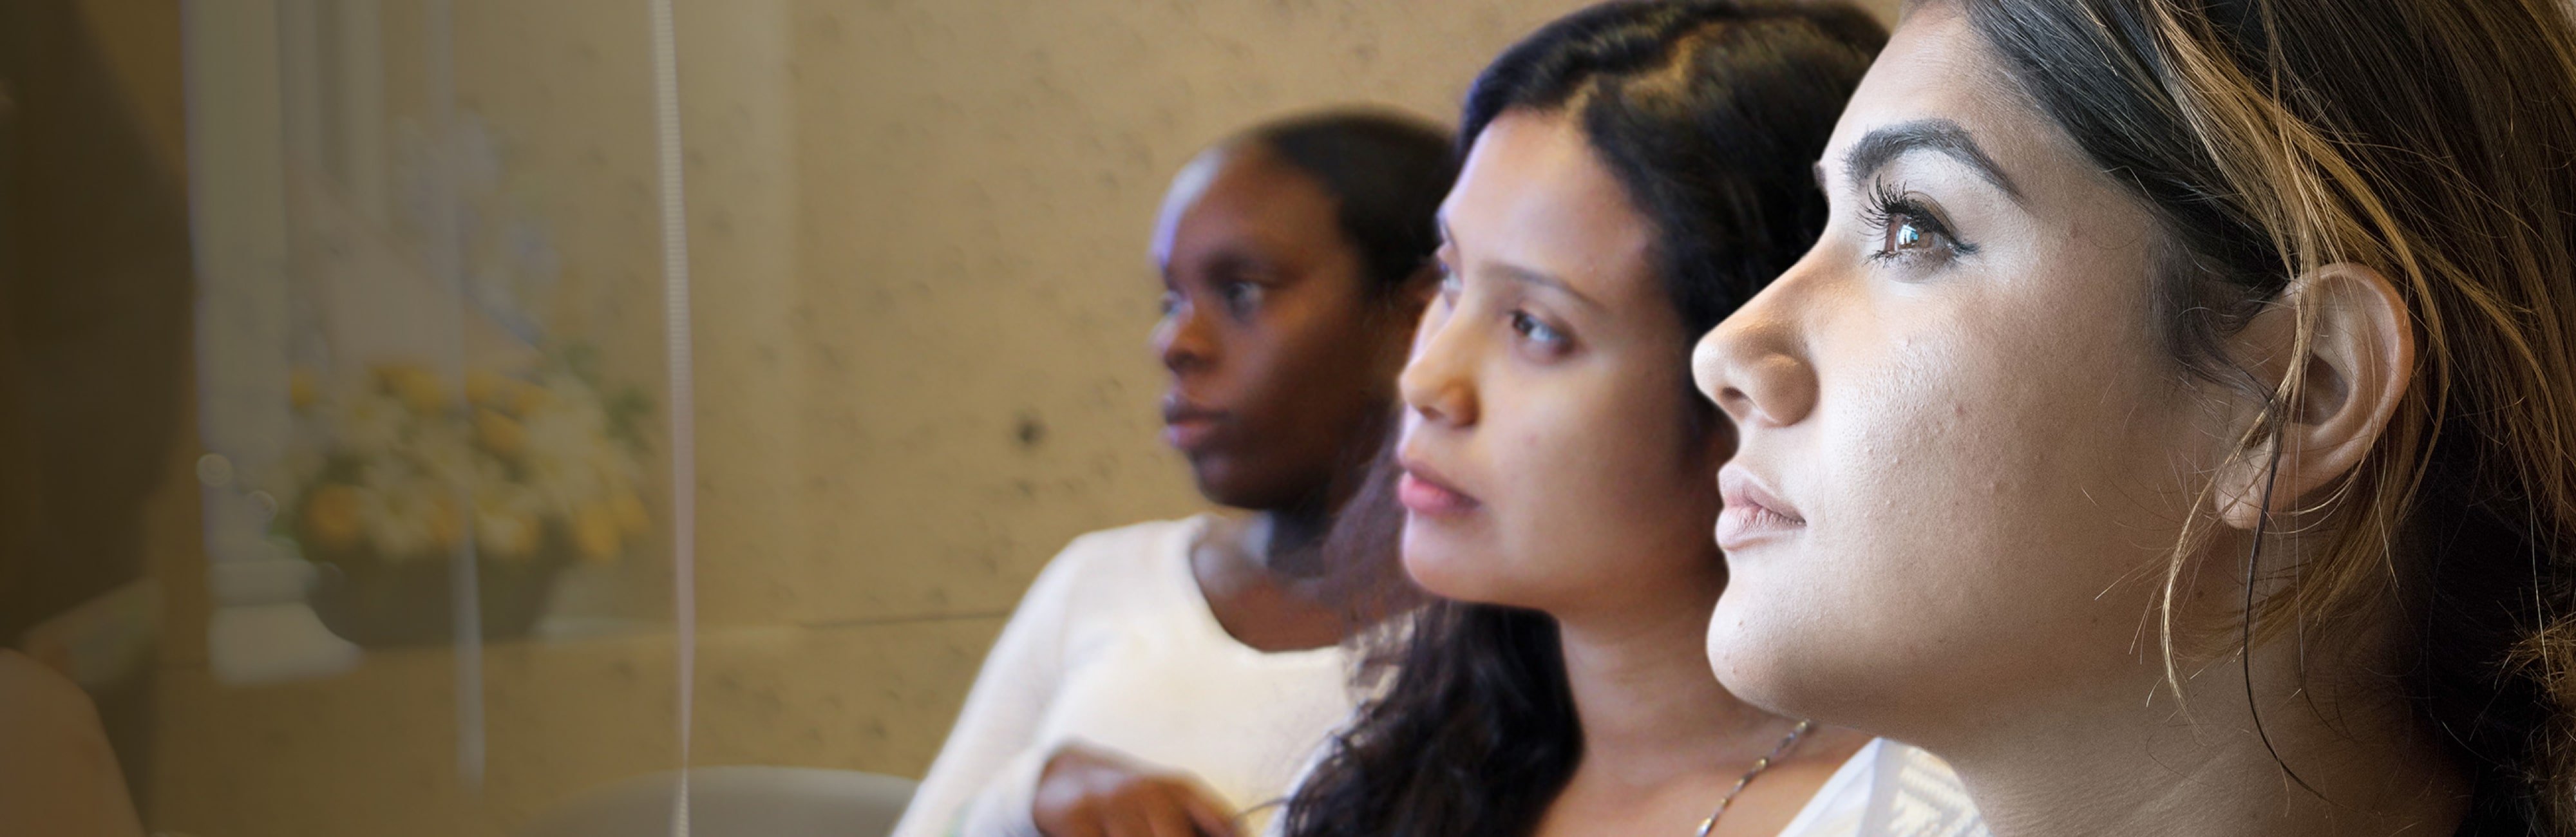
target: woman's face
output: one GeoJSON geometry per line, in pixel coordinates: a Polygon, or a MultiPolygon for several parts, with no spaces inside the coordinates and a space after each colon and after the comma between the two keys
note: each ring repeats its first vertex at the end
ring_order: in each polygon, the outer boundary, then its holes
{"type": "Polygon", "coordinates": [[[2151,218],[2015,91],[1954,7],[1927,6],[1903,23],[1845,111],[1818,169],[1833,209],[1827,230],[1808,256],[1699,343],[1693,366],[1700,387],[1736,420],[1740,449],[1718,476],[1728,504],[1716,531],[1732,576],[1709,630],[1710,661],[1729,688],[1767,707],[1937,744],[1941,734],[1992,719],[2105,699],[2133,708],[2161,672],[2151,593],[2161,584],[2197,479],[2234,440],[2205,415],[2209,398],[2167,354],[2151,313],[2151,218]]]}
{"type": "Polygon", "coordinates": [[[1400,294],[1371,292],[1359,256],[1339,230],[1335,199],[1313,179],[1256,146],[1237,146],[1204,154],[1176,178],[1155,233],[1152,250],[1164,284],[1163,313],[1151,340],[1172,381],[1162,401],[1166,442],[1187,456],[1201,492],[1214,502],[1239,508],[1275,509],[1319,502],[1338,474],[1357,465],[1352,454],[1392,400],[1393,377],[1410,323],[1400,294]]]}
{"type": "Polygon", "coordinates": [[[1416,333],[1411,360],[1400,379],[1404,413],[1399,496],[1408,510],[1402,552],[1407,571],[1428,591],[1453,599],[1533,608],[1563,615],[1581,609],[1632,609],[1642,601],[1693,594],[1701,607],[1722,583],[1723,568],[1705,534],[1718,502],[1706,475],[1723,457],[1724,439],[1692,438],[1685,428],[1687,335],[1650,262],[1651,229],[1573,123],[1561,115],[1514,111],[1497,118],[1479,135],[1443,208],[1443,286],[1416,333]]]}

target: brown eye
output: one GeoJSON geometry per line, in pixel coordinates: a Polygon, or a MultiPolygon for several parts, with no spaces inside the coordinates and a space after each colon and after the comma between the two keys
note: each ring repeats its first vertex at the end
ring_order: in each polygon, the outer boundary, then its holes
{"type": "Polygon", "coordinates": [[[1930,244],[1929,238],[1921,227],[1912,221],[1905,219],[1898,219],[1885,226],[1885,238],[1882,244],[1882,252],[1893,254],[1901,252],[1920,249],[1930,244]]]}
{"type": "Polygon", "coordinates": [[[1863,211],[1863,220],[1875,234],[1877,246],[1869,258],[1890,263],[1918,263],[1929,266],[1945,263],[1950,256],[1974,253],[1977,248],[1958,239],[1941,216],[1919,196],[1895,185],[1882,183],[1870,193],[1863,211]]]}

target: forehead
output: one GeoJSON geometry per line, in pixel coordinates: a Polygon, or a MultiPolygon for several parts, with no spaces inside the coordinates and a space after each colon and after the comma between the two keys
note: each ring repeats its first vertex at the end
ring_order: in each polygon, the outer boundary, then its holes
{"type": "Polygon", "coordinates": [[[1268,249],[1292,249],[1329,244],[1339,233],[1335,201],[1319,182],[1257,146],[1237,145],[1213,149],[1197,157],[1177,174],[1162,203],[1151,246],[1157,261],[1168,261],[1175,251],[1224,244],[1248,244],[1268,249]]]}
{"type": "Polygon", "coordinates": [[[1555,275],[1579,286],[1644,271],[1652,240],[1651,226],[1630,200],[1624,187],[1603,163],[1573,119],[1560,112],[1509,111],[1494,120],[1476,137],[1456,185],[1442,207],[1442,218],[1460,257],[1470,263],[1452,266],[1472,271],[1474,262],[1502,262],[1555,275]]]}
{"type": "Polygon", "coordinates": [[[2031,203],[2025,208],[2044,213],[2047,204],[2069,209],[2103,197],[2092,190],[2111,189],[2116,185],[2090,164],[2073,141],[2022,94],[1955,3],[1925,4],[1906,16],[1860,85],[1838,123],[1822,166],[1829,183],[1840,183],[1847,154],[1870,132],[1890,126],[1936,119],[1957,124],[1990,157],[2031,203]]]}

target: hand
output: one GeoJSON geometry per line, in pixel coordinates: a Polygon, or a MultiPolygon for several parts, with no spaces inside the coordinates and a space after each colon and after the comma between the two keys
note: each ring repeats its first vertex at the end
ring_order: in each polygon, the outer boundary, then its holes
{"type": "Polygon", "coordinates": [[[1222,806],[1187,775],[1166,772],[1129,760],[1112,751],[1068,743],[1053,753],[1039,779],[1032,813],[1039,831],[1048,837],[1235,837],[1236,829],[1222,806]]]}

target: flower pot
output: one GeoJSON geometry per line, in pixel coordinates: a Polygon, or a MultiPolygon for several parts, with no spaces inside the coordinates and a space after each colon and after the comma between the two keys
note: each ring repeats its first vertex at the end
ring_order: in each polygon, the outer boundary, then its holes
{"type": "MultiPolygon", "coordinates": [[[[454,557],[443,555],[389,561],[366,555],[316,557],[322,571],[310,597],[310,605],[326,627],[348,641],[370,649],[451,643],[455,638],[454,557]]],[[[480,618],[480,636],[487,641],[525,637],[542,616],[557,574],[564,564],[561,550],[548,549],[524,560],[476,560],[476,604],[480,618]]]]}

